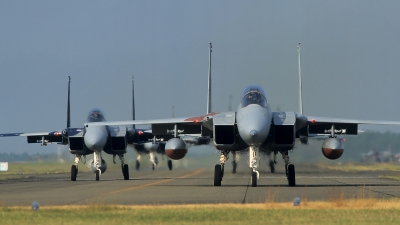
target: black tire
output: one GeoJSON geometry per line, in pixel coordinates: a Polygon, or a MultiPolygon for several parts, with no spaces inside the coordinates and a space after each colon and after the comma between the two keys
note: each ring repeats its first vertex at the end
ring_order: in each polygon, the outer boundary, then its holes
{"type": "Polygon", "coordinates": [[[232,173],[235,174],[236,172],[237,166],[237,162],[233,161],[232,162],[232,167],[233,165],[232,173]]]}
{"type": "Polygon", "coordinates": [[[215,165],[214,178],[214,186],[221,186],[221,182],[222,178],[221,173],[221,166],[222,165],[219,164],[215,165]]]}
{"type": "Polygon", "coordinates": [[[275,163],[272,161],[270,161],[269,165],[271,173],[275,173],[275,163]]]}
{"type": "Polygon", "coordinates": [[[168,162],[167,162],[169,170],[172,170],[173,167],[172,160],[168,160],[168,162]]]}
{"type": "Polygon", "coordinates": [[[253,171],[252,170],[252,175],[251,179],[252,183],[252,187],[257,187],[257,173],[253,171]]]}
{"type": "Polygon", "coordinates": [[[221,173],[221,182],[224,175],[224,166],[222,166],[221,173]]]}
{"type": "Polygon", "coordinates": [[[295,168],[293,164],[289,164],[287,169],[288,171],[288,185],[294,187],[292,186],[296,186],[295,175],[295,168]]]}
{"type": "Polygon", "coordinates": [[[156,166],[157,164],[158,166],[158,158],[155,156],[154,161],[156,166]]]}
{"type": "Polygon", "coordinates": [[[77,173],[77,166],[76,165],[72,165],[71,168],[71,181],[76,181],[77,173]]]}
{"type": "Polygon", "coordinates": [[[153,162],[152,164],[152,170],[154,171],[155,170],[155,166],[153,162]]]}
{"type": "Polygon", "coordinates": [[[124,180],[129,180],[129,168],[127,164],[125,164],[124,163],[123,167],[122,171],[123,169],[123,174],[124,180]]]}
{"type": "Polygon", "coordinates": [[[99,170],[96,170],[95,175],[95,180],[98,181],[100,180],[100,174],[99,170]]]}
{"type": "Polygon", "coordinates": [[[136,159],[136,163],[135,167],[138,172],[140,168],[140,162],[137,160],[136,159]]]}

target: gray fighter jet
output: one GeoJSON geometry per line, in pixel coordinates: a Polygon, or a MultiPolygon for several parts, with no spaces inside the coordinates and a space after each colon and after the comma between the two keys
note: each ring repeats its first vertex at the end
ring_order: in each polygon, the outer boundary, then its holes
{"type": "MultiPolygon", "coordinates": [[[[75,163],[71,167],[71,180],[76,182],[79,160],[86,164],[86,155],[93,154],[93,161],[90,167],[95,174],[95,179],[99,180],[101,174],[105,172],[107,168],[107,164],[102,157],[102,152],[113,155],[113,161],[115,164],[115,157],[118,156],[121,162],[121,168],[124,180],[129,180],[129,168],[124,159],[128,143],[148,142],[152,135],[148,131],[140,129],[135,129],[132,125],[126,126],[121,125],[115,126],[103,126],[71,128],[70,111],[70,84],[71,80],[68,76],[68,94],[67,117],[67,126],[65,129],[48,132],[22,133],[14,133],[0,134],[0,137],[5,137],[26,136],[28,143],[40,143],[43,147],[50,143],[55,143],[69,146],[70,153],[75,155],[75,163]]],[[[105,122],[104,113],[99,109],[91,109],[87,117],[87,122],[92,123],[105,122]]]]}
{"type": "MultiPolygon", "coordinates": [[[[142,154],[150,154],[150,159],[153,164],[153,170],[157,159],[154,154],[166,155],[165,150],[165,143],[164,139],[153,135],[152,131],[147,129],[136,129],[135,125],[120,125],[112,126],[104,125],[93,127],[71,128],[70,115],[70,86],[71,78],[68,76],[68,91],[67,114],[67,127],[62,130],[47,132],[23,133],[10,133],[0,134],[0,137],[7,137],[26,136],[28,143],[39,143],[43,146],[53,143],[69,146],[70,153],[75,155],[75,164],[71,166],[71,181],[76,181],[79,161],[86,163],[86,155],[93,154],[93,161],[90,167],[95,174],[95,179],[99,180],[101,174],[105,172],[107,168],[107,164],[101,156],[102,152],[113,155],[113,162],[116,163],[115,158],[117,155],[121,162],[121,168],[124,179],[129,181],[129,166],[125,162],[124,157],[127,151],[127,146],[133,146],[138,154],[138,159],[136,162],[136,168],[139,169],[139,159],[142,154]]],[[[101,109],[92,109],[87,116],[87,123],[91,123],[106,122],[104,114],[101,109]]],[[[183,136],[182,139],[194,145],[202,145],[207,144],[211,139],[195,136],[183,136]]],[[[134,96],[134,88],[132,88],[132,118],[135,119],[134,96]]],[[[172,171],[172,162],[168,157],[168,167],[172,171]]],[[[134,87],[134,81],[132,76],[132,87],[134,87]]]]}
{"type": "MultiPolygon", "coordinates": [[[[137,157],[135,166],[136,170],[140,170],[140,164],[142,156],[149,155],[150,160],[153,171],[158,163],[157,154],[161,155],[163,160],[166,154],[165,151],[165,146],[166,142],[163,138],[159,138],[152,134],[152,129],[145,129],[139,130],[135,128],[135,125],[132,125],[133,129],[138,130],[138,135],[129,139],[128,144],[133,147],[137,154],[137,157]]],[[[206,145],[210,142],[210,138],[205,138],[197,136],[181,136],[180,138],[184,140],[186,144],[195,145],[206,145]]],[[[132,117],[135,121],[135,103],[134,78],[132,75],[132,117]]],[[[167,161],[168,169],[172,171],[173,165],[171,159],[167,157],[167,161]]]]}
{"type": "MultiPolygon", "coordinates": [[[[299,112],[273,112],[268,104],[266,92],[260,85],[250,85],[243,89],[241,101],[236,111],[230,112],[214,112],[199,116],[180,118],[107,122],[85,123],[85,130],[90,130],[97,127],[126,125],[128,124],[135,125],[139,124],[150,125],[153,135],[166,141],[165,152],[168,157],[175,160],[183,159],[189,149],[185,140],[181,137],[185,135],[197,135],[204,138],[212,138],[214,146],[221,152],[219,162],[214,169],[214,186],[220,186],[224,173],[224,167],[230,152],[235,153],[248,149],[251,174],[252,186],[256,188],[259,177],[258,167],[261,152],[274,153],[274,159],[279,151],[282,155],[285,165],[286,174],[289,186],[296,186],[295,166],[290,163],[288,152],[294,148],[296,138],[301,138],[303,143],[309,137],[314,137],[318,135],[328,135],[322,146],[322,152],[325,157],[332,160],[337,159],[344,153],[344,147],[342,141],[337,135],[356,135],[358,130],[358,124],[389,124],[400,125],[400,122],[392,121],[358,120],[308,116],[302,114],[301,93],[301,82],[300,83],[300,107],[299,112]]],[[[210,62],[211,60],[211,42],[210,44],[210,62]]],[[[210,101],[208,112],[211,107],[210,101]]],[[[209,80],[211,74],[209,71],[209,80]]],[[[300,71],[299,76],[301,81],[300,71]]]]}

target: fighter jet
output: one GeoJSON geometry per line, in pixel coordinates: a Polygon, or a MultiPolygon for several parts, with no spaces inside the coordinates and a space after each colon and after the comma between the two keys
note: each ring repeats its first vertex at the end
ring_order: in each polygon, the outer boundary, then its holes
{"type": "MultiPolygon", "coordinates": [[[[71,78],[68,76],[68,91],[67,114],[67,125],[65,129],[48,132],[24,133],[12,133],[0,134],[0,137],[25,136],[28,143],[40,143],[43,147],[50,143],[56,143],[62,145],[68,145],[70,153],[75,155],[75,163],[71,167],[71,181],[76,181],[79,161],[86,163],[86,155],[93,154],[93,161],[91,164],[91,168],[95,175],[95,180],[99,180],[101,174],[105,172],[107,168],[107,164],[103,158],[102,160],[102,152],[113,155],[113,161],[115,164],[115,157],[118,156],[121,162],[121,168],[124,180],[129,180],[129,169],[128,164],[125,163],[124,158],[127,151],[127,143],[142,140],[143,142],[146,138],[150,138],[150,134],[144,130],[136,129],[131,125],[127,126],[122,125],[114,126],[103,125],[92,127],[71,128],[70,111],[70,86],[71,78]]],[[[101,109],[91,109],[87,117],[87,122],[92,123],[105,122],[105,116],[101,109]]]]}
{"type": "MultiPolygon", "coordinates": [[[[279,151],[284,161],[288,186],[296,186],[295,167],[289,160],[289,151],[294,148],[296,138],[305,138],[320,134],[329,136],[322,144],[322,152],[325,157],[332,160],[340,158],[345,150],[341,139],[336,135],[356,135],[360,124],[389,124],[400,125],[400,122],[394,121],[359,120],[309,116],[302,114],[301,93],[301,81],[299,100],[300,105],[299,112],[292,112],[272,111],[269,105],[266,92],[260,85],[252,84],[244,88],[237,110],[229,112],[212,112],[205,115],[181,118],[106,122],[86,123],[84,128],[89,130],[99,126],[115,126],[127,124],[137,125],[138,124],[151,125],[152,134],[166,141],[165,152],[168,157],[175,160],[183,159],[188,151],[188,145],[180,136],[187,135],[198,135],[205,138],[212,138],[214,146],[220,151],[219,163],[214,166],[214,186],[220,186],[224,173],[224,167],[230,152],[236,153],[248,149],[249,157],[248,162],[251,169],[251,185],[256,188],[259,177],[258,167],[261,152],[273,153],[275,158],[279,151]]],[[[210,61],[211,59],[211,42],[210,44],[210,61]]]]}
{"type": "MultiPolygon", "coordinates": [[[[158,163],[158,159],[156,155],[157,154],[161,155],[163,160],[166,155],[165,150],[165,146],[166,142],[163,138],[159,138],[152,134],[151,128],[145,129],[139,130],[140,135],[130,139],[127,144],[133,147],[137,154],[136,164],[135,166],[136,170],[140,169],[141,160],[142,156],[148,154],[151,162],[152,170],[154,170],[158,163]]],[[[192,145],[206,145],[210,142],[210,138],[205,138],[197,136],[180,136],[186,143],[192,145]]],[[[132,117],[135,121],[135,103],[134,78],[132,75],[132,117]]],[[[172,171],[173,165],[171,159],[167,157],[167,161],[168,169],[172,171]]],[[[135,125],[132,125],[133,129],[135,129],[135,125]]]]}
{"type": "MultiPolygon", "coordinates": [[[[100,180],[100,175],[105,172],[107,168],[107,164],[101,156],[102,152],[113,155],[113,162],[116,163],[115,158],[117,155],[121,162],[121,169],[125,180],[129,180],[129,166],[125,162],[124,157],[127,151],[127,146],[133,146],[138,154],[138,159],[136,162],[136,168],[139,169],[140,164],[139,160],[141,155],[146,154],[150,154],[150,160],[154,169],[157,159],[155,154],[165,155],[165,140],[154,135],[150,129],[138,129],[133,125],[128,124],[115,126],[110,126],[106,125],[93,127],[71,128],[70,115],[70,86],[71,78],[68,77],[67,125],[66,129],[48,132],[22,133],[10,133],[0,134],[0,137],[5,137],[26,136],[28,143],[39,143],[43,146],[53,143],[69,146],[70,153],[75,155],[75,164],[71,166],[71,181],[76,181],[79,161],[86,163],[86,155],[93,154],[94,159],[90,166],[95,175],[95,180],[100,180]]],[[[106,122],[103,111],[99,109],[91,109],[87,117],[87,123],[91,123],[106,122]]],[[[183,136],[182,138],[188,143],[195,145],[204,144],[208,144],[210,139],[193,136],[183,136]]],[[[132,118],[135,119],[134,88],[134,80],[132,75],[132,118]]],[[[168,157],[168,167],[172,171],[172,162],[168,157]]]]}
{"type": "MultiPolygon", "coordinates": [[[[161,154],[163,157],[165,154],[165,143],[162,142],[162,140],[158,139],[151,134],[151,129],[141,129],[141,135],[136,138],[132,139],[128,141],[128,145],[133,147],[137,154],[137,158],[135,168],[139,171],[140,167],[141,156],[149,154],[152,167],[153,171],[158,163],[158,159],[155,153],[161,154]]],[[[136,117],[135,106],[135,97],[134,80],[134,76],[132,76],[132,118],[134,121],[136,117]]],[[[169,170],[172,170],[172,161],[168,158],[168,166],[169,170]]],[[[133,129],[135,129],[135,125],[132,125],[133,129]]]]}

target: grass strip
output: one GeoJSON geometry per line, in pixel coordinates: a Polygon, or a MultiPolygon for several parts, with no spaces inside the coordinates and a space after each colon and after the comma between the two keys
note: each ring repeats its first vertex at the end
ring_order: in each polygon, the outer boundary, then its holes
{"type": "Polygon", "coordinates": [[[118,224],[219,224],[267,224],[271,223],[276,224],[398,224],[400,223],[400,201],[396,199],[388,201],[379,201],[375,199],[363,199],[361,200],[347,200],[341,204],[334,202],[304,202],[300,207],[295,207],[290,203],[243,204],[189,205],[136,206],[106,205],[72,206],[57,206],[41,207],[40,210],[34,211],[26,207],[0,207],[0,218],[1,224],[80,224],[84,225],[93,224],[105,224],[109,225],[118,224]]]}

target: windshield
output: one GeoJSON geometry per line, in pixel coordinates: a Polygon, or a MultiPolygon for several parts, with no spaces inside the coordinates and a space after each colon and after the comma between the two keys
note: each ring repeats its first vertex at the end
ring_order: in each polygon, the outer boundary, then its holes
{"type": "Polygon", "coordinates": [[[251,91],[244,95],[244,96],[241,103],[241,107],[245,107],[251,104],[256,104],[261,106],[265,108],[267,104],[266,98],[259,92],[257,91],[251,91]]]}
{"type": "Polygon", "coordinates": [[[101,112],[102,111],[98,109],[94,109],[90,111],[89,114],[88,119],[87,117],[87,122],[104,122],[105,120],[104,116],[102,115],[105,115],[101,112]]]}

